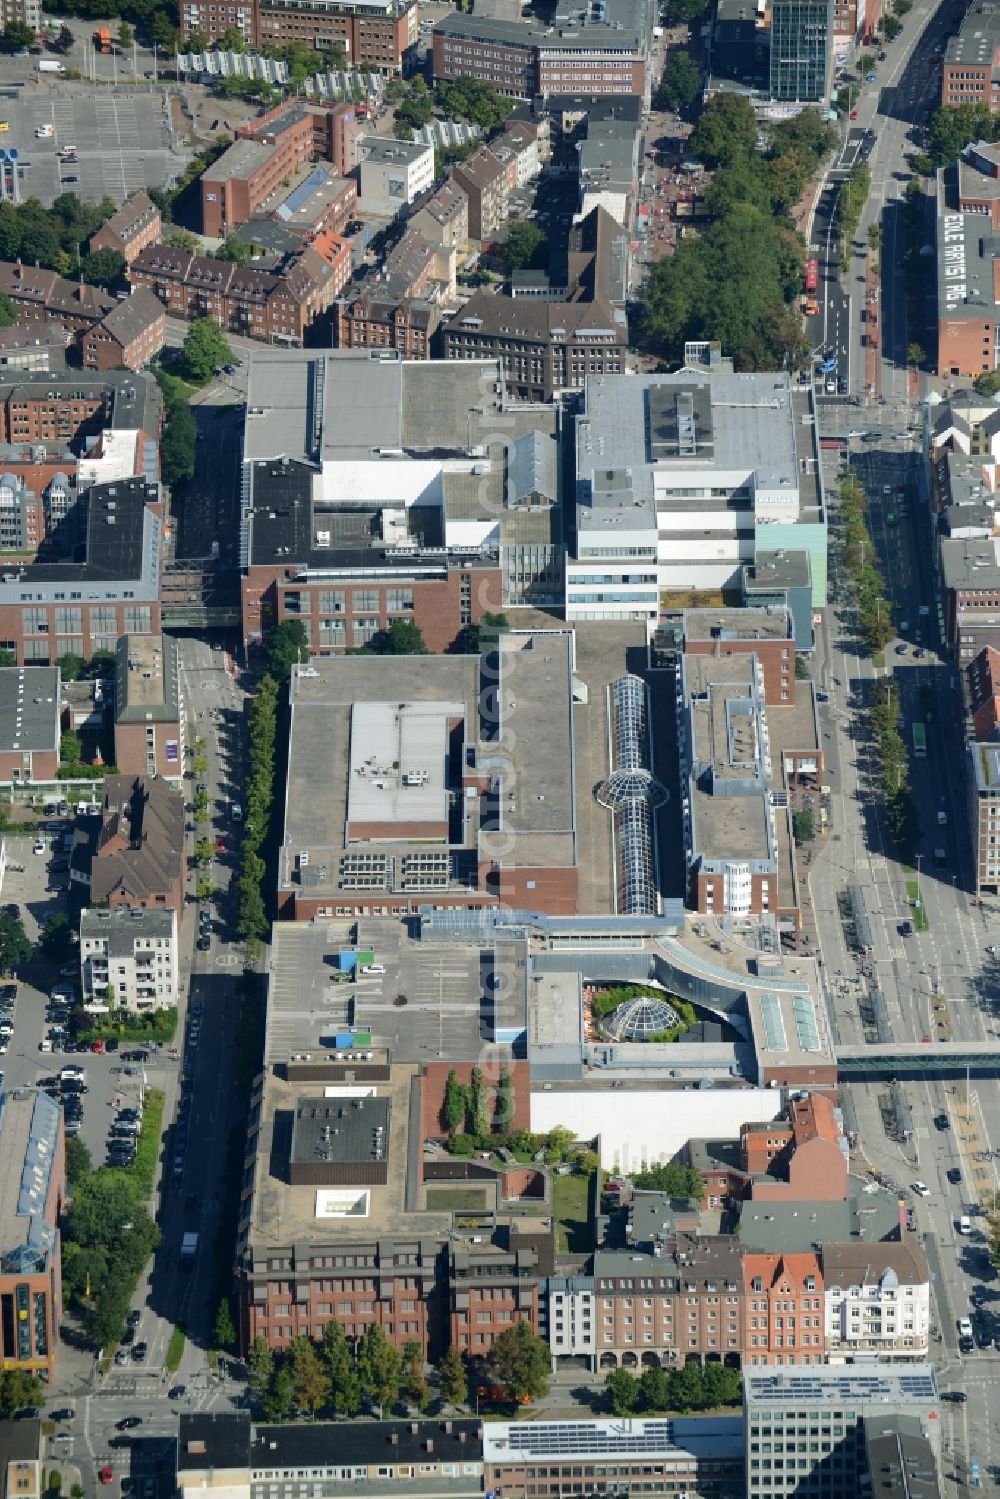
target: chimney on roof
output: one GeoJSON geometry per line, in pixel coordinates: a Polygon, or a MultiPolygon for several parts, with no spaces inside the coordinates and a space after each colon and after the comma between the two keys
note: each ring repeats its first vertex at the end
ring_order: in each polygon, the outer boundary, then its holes
{"type": "Polygon", "coordinates": [[[392,1445],[398,1445],[398,1441],[399,1439],[397,1430],[393,1430],[390,1435],[390,1441],[392,1445]]]}
{"type": "Polygon", "coordinates": [[[434,1447],[434,1443],[433,1438],[427,1438],[425,1444],[426,1449],[428,1453],[433,1453],[434,1447]]]}

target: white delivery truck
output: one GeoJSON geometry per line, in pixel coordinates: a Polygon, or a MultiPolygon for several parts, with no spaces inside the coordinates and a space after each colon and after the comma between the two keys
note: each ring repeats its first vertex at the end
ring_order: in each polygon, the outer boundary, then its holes
{"type": "Polygon", "coordinates": [[[43,58],[38,61],[37,68],[39,73],[50,73],[60,75],[64,74],[66,70],[65,66],[61,61],[43,58]]]}

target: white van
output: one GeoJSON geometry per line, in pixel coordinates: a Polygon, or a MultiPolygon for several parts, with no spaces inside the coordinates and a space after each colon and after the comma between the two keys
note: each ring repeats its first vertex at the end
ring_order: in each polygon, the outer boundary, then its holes
{"type": "Polygon", "coordinates": [[[968,1235],[971,1231],[971,1223],[970,1218],[966,1215],[962,1215],[958,1221],[958,1232],[963,1235],[968,1235]]]}
{"type": "Polygon", "coordinates": [[[387,972],[385,965],[378,963],[374,963],[366,965],[362,965],[359,972],[363,975],[383,975],[387,972]]]}

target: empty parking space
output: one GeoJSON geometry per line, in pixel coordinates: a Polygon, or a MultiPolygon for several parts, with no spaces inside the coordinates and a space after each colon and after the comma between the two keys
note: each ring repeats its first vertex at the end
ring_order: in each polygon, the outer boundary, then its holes
{"type": "Polygon", "coordinates": [[[168,186],[181,174],[188,154],[174,148],[166,97],[159,93],[106,89],[97,91],[59,81],[51,84],[30,86],[3,101],[3,112],[10,125],[4,145],[17,147],[22,165],[21,188],[23,197],[35,196],[48,206],[62,191],[72,191],[84,200],[97,201],[110,196],[117,204],[144,186],[168,186]],[[64,164],[58,152],[74,146],[77,160],[64,164]],[[51,135],[38,139],[36,130],[51,127],[51,135]]]}

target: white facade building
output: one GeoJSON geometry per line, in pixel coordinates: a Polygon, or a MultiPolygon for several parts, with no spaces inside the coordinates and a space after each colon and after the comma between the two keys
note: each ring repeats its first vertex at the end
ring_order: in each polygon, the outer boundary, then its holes
{"type": "Polygon", "coordinates": [[[656,618],[658,590],[719,590],[737,585],[743,565],[754,561],[757,549],[796,548],[820,554],[825,581],[825,508],[811,395],[783,373],[749,374],[683,370],[674,375],[591,375],[576,430],[578,551],[567,567],[567,618],[656,618]],[[651,590],[635,561],[650,562],[649,533],[655,533],[655,584],[651,590]],[[640,550],[622,553],[624,531],[641,532],[640,550]],[[643,582],[633,583],[630,576],[641,572],[643,582]]]}
{"type": "Polygon", "coordinates": [[[394,215],[434,184],[434,151],[432,146],[418,142],[371,136],[363,136],[358,143],[357,149],[359,164],[359,197],[366,211],[378,214],[394,215]]]}
{"type": "Polygon", "coordinates": [[[82,994],[85,1007],[109,1006],[108,988],[115,990],[111,1008],[139,1012],[175,1007],[178,1000],[178,952],[176,918],[173,910],[151,910],[143,908],[84,908],[80,918],[80,950],[82,994]]]}
{"type": "Polygon", "coordinates": [[[930,1315],[929,1269],[922,1250],[910,1235],[901,1242],[852,1243],[823,1246],[823,1262],[826,1350],[829,1363],[852,1362],[858,1355],[877,1356],[884,1359],[925,1359],[928,1355],[930,1315]]]}

